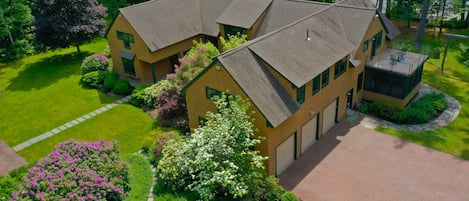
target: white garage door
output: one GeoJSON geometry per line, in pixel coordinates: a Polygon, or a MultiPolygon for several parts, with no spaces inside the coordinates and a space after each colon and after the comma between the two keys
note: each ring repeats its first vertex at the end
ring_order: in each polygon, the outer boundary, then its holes
{"type": "Polygon", "coordinates": [[[301,153],[304,153],[315,141],[316,143],[317,125],[317,116],[316,116],[313,118],[307,123],[302,127],[301,144],[301,153]]]}
{"type": "Polygon", "coordinates": [[[294,134],[290,136],[290,137],[277,147],[276,152],[276,174],[279,175],[294,161],[294,155],[295,151],[294,149],[295,139],[294,134]]]}
{"type": "Polygon", "coordinates": [[[337,105],[337,99],[331,103],[324,109],[323,114],[323,130],[322,134],[324,135],[329,129],[333,127],[336,123],[335,121],[337,116],[337,109],[336,111],[337,105]]]}

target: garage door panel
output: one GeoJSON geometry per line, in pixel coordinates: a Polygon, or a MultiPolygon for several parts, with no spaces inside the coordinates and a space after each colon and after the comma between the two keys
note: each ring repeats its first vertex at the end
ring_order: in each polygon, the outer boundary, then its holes
{"type": "Polygon", "coordinates": [[[322,133],[323,135],[331,128],[336,124],[337,110],[336,111],[337,105],[337,98],[336,100],[329,104],[323,111],[323,126],[322,133]]]}
{"type": "Polygon", "coordinates": [[[294,160],[294,145],[295,143],[294,138],[295,140],[294,135],[291,135],[290,137],[277,147],[276,152],[276,171],[277,175],[278,175],[286,169],[294,160]]]}
{"type": "Polygon", "coordinates": [[[303,154],[310,146],[316,142],[317,126],[317,116],[316,116],[304,125],[302,129],[301,142],[301,150],[303,154]]]}

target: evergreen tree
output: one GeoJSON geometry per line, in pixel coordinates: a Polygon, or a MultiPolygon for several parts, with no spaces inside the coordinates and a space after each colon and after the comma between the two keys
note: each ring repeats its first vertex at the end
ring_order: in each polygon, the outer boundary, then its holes
{"type": "Polygon", "coordinates": [[[98,5],[97,0],[34,0],[32,7],[33,14],[35,17],[33,24],[35,27],[35,35],[38,42],[48,47],[55,48],[63,48],[74,44],[77,48],[77,52],[80,53],[80,45],[90,40],[99,35],[104,35],[105,27],[106,8],[100,4],[98,5]]]}

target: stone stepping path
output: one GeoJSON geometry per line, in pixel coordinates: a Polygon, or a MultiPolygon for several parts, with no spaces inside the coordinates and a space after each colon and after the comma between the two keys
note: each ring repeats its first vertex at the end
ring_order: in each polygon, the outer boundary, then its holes
{"type": "Polygon", "coordinates": [[[12,149],[17,152],[22,150],[38,142],[48,138],[81,123],[102,113],[108,111],[108,110],[113,108],[120,104],[127,102],[130,98],[130,94],[129,96],[124,97],[112,103],[106,105],[91,112],[71,121],[64,124],[44,133],[40,135],[30,139],[13,147],[12,149]]]}
{"type": "Polygon", "coordinates": [[[416,99],[426,94],[433,93],[443,93],[448,101],[448,108],[438,117],[430,122],[422,124],[412,124],[408,125],[398,124],[384,120],[353,110],[348,111],[348,116],[347,121],[354,123],[358,123],[363,126],[367,128],[374,129],[378,127],[389,128],[393,129],[398,130],[408,131],[417,133],[430,130],[434,130],[441,127],[448,126],[458,116],[461,109],[461,105],[457,99],[446,94],[441,91],[430,86],[424,83],[421,83],[418,97],[416,99]]]}

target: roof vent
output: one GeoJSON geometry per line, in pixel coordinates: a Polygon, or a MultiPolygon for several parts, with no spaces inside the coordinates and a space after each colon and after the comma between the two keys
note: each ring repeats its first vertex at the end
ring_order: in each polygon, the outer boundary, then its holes
{"type": "Polygon", "coordinates": [[[306,41],[310,41],[311,39],[309,36],[309,29],[307,29],[306,34],[306,41]]]}

